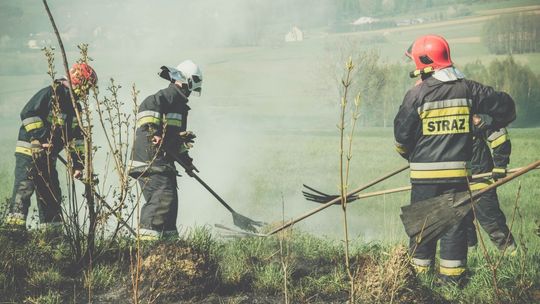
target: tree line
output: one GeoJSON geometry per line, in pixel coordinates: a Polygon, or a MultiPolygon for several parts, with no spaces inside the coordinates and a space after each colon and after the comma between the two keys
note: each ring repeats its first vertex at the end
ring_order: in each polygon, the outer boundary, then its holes
{"type": "Polygon", "coordinates": [[[383,17],[381,16],[390,16],[398,14],[418,12],[420,10],[435,8],[440,8],[446,10],[449,6],[456,5],[468,5],[482,3],[487,3],[500,2],[504,0],[341,0],[335,1],[336,5],[336,10],[338,18],[344,16],[357,18],[363,15],[383,17]]]}
{"type": "Polygon", "coordinates": [[[483,30],[483,42],[490,52],[496,54],[515,54],[535,52],[540,51],[540,15],[534,14],[525,14],[512,14],[502,15],[485,23],[483,30]]]}
{"type": "Polygon", "coordinates": [[[540,75],[533,72],[528,65],[517,62],[513,57],[510,56],[501,60],[495,60],[488,64],[485,64],[479,61],[465,65],[463,70],[468,78],[490,85],[497,89],[508,93],[512,96],[516,103],[518,117],[512,126],[525,127],[540,126],[540,75]]]}
{"type": "MultiPolygon", "coordinates": [[[[396,114],[407,90],[411,88],[418,79],[411,79],[408,75],[413,67],[409,65],[385,62],[376,51],[365,51],[358,54],[355,59],[358,66],[357,71],[353,76],[353,92],[359,92],[361,99],[360,117],[359,122],[362,126],[385,127],[391,127],[396,114]]],[[[511,126],[520,127],[536,127],[540,125],[540,75],[535,73],[525,64],[517,62],[512,56],[499,60],[494,60],[489,63],[478,61],[459,67],[467,78],[493,87],[497,90],[507,92],[512,96],[516,103],[518,118],[511,126]]]]}

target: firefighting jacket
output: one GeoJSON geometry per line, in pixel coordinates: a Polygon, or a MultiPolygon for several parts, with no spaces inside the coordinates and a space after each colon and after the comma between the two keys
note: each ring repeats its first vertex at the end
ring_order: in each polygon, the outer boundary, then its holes
{"type": "Polygon", "coordinates": [[[394,121],[394,133],[397,151],[410,162],[410,177],[412,183],[444,183],[453,182],[464,183],[470,174],[470,161],[472,157],[472,114],[486,114],[492,117],[492,127],[496,129],[503,128],[515,119],[515,104],[511,97],[503,92],[497,92],[492,88],[467,79],[454,67],[436,71],[407,92],[394,121]]]}
{"type": "MultiPolygon", "coordinates": [[[[474,127],[471,166],[472,174],[478,174],[491,172],[494,167],[504,169],[506,168],[510,160],[511,148],[511,143],[506,128],[495,130],[488,128],[480,128],[474,127]]],[[[495,181],[491,178],[483,178],[485,179],[475,180],[471,185],[471,190],[479,190],[493,183],[495,181]]]]}
{"type": "MultiPolygon", "coordinates": [[[[46,143],[52,144],[51,154],[56,155],[67,146],[73,161],[73,169],[83,169],[83,159],[84,145],[83,136],[76,117],[69,93],[69,89],[56,80],[56,90],[51,86],[46,87],[37,92],[28,102],[21,111],[20,115],[22,122],[19,132],[15,153],[20,155],[33,156],[32,150],[33,146],[31,142],[36,140],[43,144],[46,143]]],[[[79,111],[81,110],[80,104],[76,103],[79,111]]]]}
{"type": "Polygon", "coordinates": [[[137,126],[130,170],[130,175],[136,178],[142,174],[150,174],[168,172],[174,171],[174,161],[173,152],[178,156],[187,157],[187,151],[181,151],[182,143],[179,133],[186,130],[188,112],[191,108],[187,105],[188,99],[176,84],[171,83],[168,87],[159,91],[155,94],[148,97],[142,102],[138,110],[137,119],[137,126]],[[152,142],[153,136],[162,136],[162,144],[156,145],[152,142]]]}

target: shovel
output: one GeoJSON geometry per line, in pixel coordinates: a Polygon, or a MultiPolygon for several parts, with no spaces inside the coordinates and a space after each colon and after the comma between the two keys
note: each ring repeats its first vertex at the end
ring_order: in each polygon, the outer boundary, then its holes
{"type": "Polygon", "coordinates": [[[186,171],[186,172],[190,171],[188,175],[194,178],[220,202],[232,215],[234,225],[244,230],[252,232],[257,232],[257,228],[266,224],[260,221],[256,221],[238,213],[228,204],[207,184],[194,172],[187,169],[188,167],[175,153],[171,153],[176,162],[178,162],[186,171]]]}
{"type": "Polygon", "coordinates": [[[540,166],[540,159],[502,179],[501,179],[481,190],[473,192],[463,191],[465,192],[446,194],[405,206],[401,208],[402,212],[400,216],[408,236],[416,239],[417,244],[439,239],[446,231],[461,221],[468,213],[472,207],[472,203],[483,194],[512,180],[540,166]]]}
{"type": "MultiPolygon", "coordinates": [[[[341,201],[341,197],[337,197],[337,198],[330,200],[324,204],[302,215],[295,219],[293,219],[266,234],[265,236],[269,236],[279,232],[306,218],[327,208],[341,201]]],[[[407,166],[398,169],[387,174],[372,181],[367,184],[360,187],[347,194],[347,197],[358,193],[366,189],[387,179],[409,168],[408,164],[407,166]]]]}

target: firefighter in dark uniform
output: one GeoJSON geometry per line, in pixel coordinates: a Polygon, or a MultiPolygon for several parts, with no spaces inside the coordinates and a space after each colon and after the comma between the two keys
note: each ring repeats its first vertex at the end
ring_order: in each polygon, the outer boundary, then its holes
{"type": "MultiPolygon", "coordinates": [[[[471,163],[472,174],[492,173],[492,177],[475,180],[470,187],[472,191],[480,190],[488,186],[498,179],[506,177],[506,169],[510,160],[511,148],[511,144],[506,127],[495,131],[490,127],[491,117],[483,115],[473,115],[473,122],[474,127],[473,140],[473,151],[471,163]]],[[[506,223],[506,218],[500,207],[496,189],[493,189],[482,195],[479,200],[475,205],[475,212],[476,218],[481,226],[487,233],[491,241],[496,245],[499,250],[507,250],[513,254],[517,248],[513,237],[506,223]]],[[[477,243],[477,238],[475,226],[471,223],[467,232],[468,242],[468,247],[474,247],[477,243]]]]}
{"type": "MultiPolygon", "coordinates": [[[[496,91],[492,88],[464,78],[463,74],[453,66],[450,56],[450,50],[445,38],[434,35],[427,35],[417,39],[409,49],[406,54],[414,60],[417,69],[410,76],[420,76],[421,80],[411,89],[406,94],[394,121],[394,133],[397,152],[410,162],[410,176],[412,185],[411,196],[411,204],[447,193],[468,191],[467,179],[470,175],[470,162],[472,155],[472,115],[476,113],[485,113],[493,118],[492,125],[496,128],[503,128],[515,119],[515,103],[508,94],[496,91]]],[[[463,282],[467,256],[466,221],[464,219],[444,234],[440,240],[440,261],[439,276],[443,282],[463,282]]],[[[410,239],[410,251],[413,258],[412,262],[418,272],[427,272],[434,263],[437,241],[418,244],[416,239],[410,239]]]]}
{"type": "MultiPolygon", "coordinates": [[[[62,196],[56,168],[57,155],[66,147],[70,153],[74,178],[82,177],[84,144],[83,138],[70,97],[68,79],[62,78],[55,81],[53,85],[44,88],[35,94],[25,106],[20,114],[22,122],[15,151],[15,178],[12,197],[6,223],[16,228],[25,229],[31,195],[36,192],[41,227],[60,227],[62,223],[62,217],[61,204],[62,196]]],[[[71,81],[77,96],[81,94],[87,94],[89,88],[97,84],[97,76],[95,72],[89,65],[82,63],[73,65],[70,71],[71,81]]],[[[80,112],[80,105],[76,103],[80,112]]]]}
{"type": "Polygon", "coordinates": [[[196,170],[187,151],[191,146],[194,137],[193,133],[186,131],[188,112],[191,108],[187,105],[188,98],[192,92],[200,94],[202,82],[202,74],[198,66],[189,59],[179,64],[176,68],[162,66],[159,75],[169,81],[169,86],[146,98],[139,107],[137,117],[137,127],[130,171],[130,176],[138,179],[141,188],[146,202],[141,209],[139,238],[145,240],[154,240],[163,237],[173,238],[178,235],[176,224],[178,207],[177,176],[174,162],[177,157],[187,166],[186,171],[189,175],[192,170],[196,170]]]}

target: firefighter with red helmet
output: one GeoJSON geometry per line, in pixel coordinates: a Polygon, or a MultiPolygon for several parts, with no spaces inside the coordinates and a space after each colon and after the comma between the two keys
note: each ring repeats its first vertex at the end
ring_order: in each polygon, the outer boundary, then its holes
{"type": "MultiPolygon", "coordinates": [[[[435,35],[428,35],[417,38],[406,53],[415,63],[416,69],[410,73],[410,77],[421,77],[421,81],[407,92],[394,121],[394,132],[396,148],[400,155],[410,162],[410,177],[412,185],[411,204],[448,193],[467,191],[468,187],[467,180],[471,173],[469,164],[472,156],[472,141],[473,137],[472,114],[486,114],[492,117],[492,127],[496,129],[504,128],[516,118],[514,101],[508,94],[496,91],[492,88],[467,79],[453,64],[448,43],[443,37],[435,35]]],[[[439,277],[445,282],[464,283],[467,255],[466,220],[462,220],[443,235],[440,241],[439,277]]],[[[410,251],[413,258],[412,262],[418,272],[427,272],[434,264],[437,241],[417,244],[416,239],[410,239],[410,251]]]]}
{"type": "Polygon", "coordinates": [[[170,238],[176,238],[178,234],[176,224],[178,207],[177,176],[174,161],[179,158],[186,167],[186,171],[190,175],[192,170],[196,170],[188,153],[195,136],[192,132],[186,131],[189,108],[188,103],[188,97],[193,93],[200,95],[202,87],[202,73],[199,67],[190,60],[182,61],[177,67],[162,66],[159,76],[168,81],[168,86],[154,94],[147,97],[139,107],[137,117],[137,126],[130,170],[130,177],[137,178],[146,202],[141,209],[139,236],[140,240],[155,240],[163,237],[170,238]]]}
{"type": "MultiPolygon", "coordinates": [[[[69,84],[67,79],[63,77],[54,81],[53,85],[44,88],[37,92],[27,103],[21,111],[20,116],[22,121],[15,150],[15,177],[13,191],[6,223],[15,228],[25,229],[31,197],[35,190],[40,216],[40,227],[59,227],[62,223],[61,201],[62,197],[56,167],[57,156],[67,146],[73,163],[73,173],[75,178],[82,177],[84,144],[81,129],[78,123],[69,91],[69,84]]],[[[91,86],[95,86],[97,82],[97,76],[95,72],[88,64],[78,63],[73,65],[69,72],[76,99],[86,93],[91,86]]],[[[80,104],[74,103],[81,111],[80,104]]]]}

